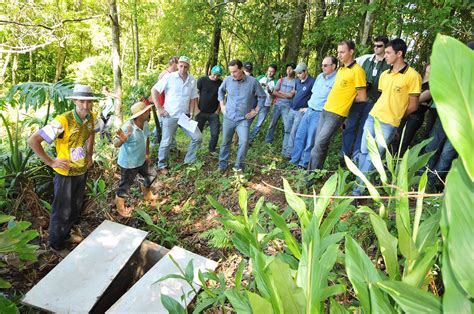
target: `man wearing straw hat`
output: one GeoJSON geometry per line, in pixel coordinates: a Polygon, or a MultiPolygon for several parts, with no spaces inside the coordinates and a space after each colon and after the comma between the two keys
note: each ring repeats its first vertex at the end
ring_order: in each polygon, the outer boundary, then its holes
{"type": "Polygon", "coordinates": [[[66,244],[79,241],[78,237],[71,236],[70,232],[73,225],[78,219],[82,208],[87,176],[87,171],[93,164],[92,157],[95,133],[99,129],[95,114],[91,112],[93,102],[98,99],[88,85],[75,84],[72,95],[66,98],[73,100],[75,108],[58,116],[48,124],[35,133],[28,139],[28,143],[32,149],[41,159],[47,165],[53,168],[56,173],[54,177],[54,197],[49,227],[49,242],[52,249],[57,251],[62,256],[67,255],[66,244]],[[52,157],[46,153],[42,146],[43,140],[50,144],[55,143],[56,151],[56,158],[52,157]]]}
{"type": "Polygon", "coordinates": [[[116,207],[119,214],[124,217],[130,217],[133,209],[125,207],[125,198],[129,193],[130,187],[138,173],[145,179],[141,188],[146,201],[153,201],[154,197],[151,190],[151,186],[156,178],[156,171],[150,166],[149,151],[149,138],[150,134],[148,126],[150,115],[151,104],[146,104],[143,102],[137,102],[131,108],[132,115],[128,121],[117,131],[117,137],[114,141],[114,147],[120,147],[118,158],[118,162],[121,172],[121,177],[116,197],[116,207]]]}

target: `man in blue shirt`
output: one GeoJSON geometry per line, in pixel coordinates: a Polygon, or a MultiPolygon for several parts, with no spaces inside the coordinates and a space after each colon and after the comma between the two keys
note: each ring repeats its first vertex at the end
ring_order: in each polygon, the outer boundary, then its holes
{"type": "Polygon", "coordinates": [[[312,95],[308,102],[308,107],[300,123],[295,137],[293,150],[291,156],[291,163],[299,167],[307,168],[309,161],[311,151],[313,147],[320,115],[326,101],[328,95],[334,84],[336,74],[337,60],[334,56],[327,56],[322,62],[322,68],[323,72],[318,75],[312,89],[312,95]]]}
{"type": "Polygon", "coordinates": [[[256,116],[259,110],[264,104],[266,95],[262,88],[256,79],[250,76],[246,76],[243,70],[243,65],[241,61],[237,59],[231,61],[228,67],[230,75],[225,78],[219,89],[218,98],[221,110],[224,116],[223,125],[223,139],[220,150],[219,159],[219,170],[224,171],[228,165],[228,160],[230,153],[230,146],[234,132],[237,132],[239,140],[239,146],[235,163],[235,169],[240,171],[243,167],[248,147],[249,129],[249,120],[256,116]],[[256,108],[252,110],[252,102],[255,97],[258,97],[258,104],[256,108]],[[225,97],[227,93],[227,98],[225,103],[225,97]]]}
{"type": "Polygon", "coordinates": [[[307,109],[308,103],[312,93],[311,91],[314,83],[314,78],[309,75],[307,71],[307,67],[305,63],[299,63],[295,70],[299,80],[296,80],[295,90],[296,92],[291,105],[290,104],[290,109],[287,122],[290,131],[287,143],[282,152],[284,157],[290,158],[293,149],[295,136],[298,129],[299,124],[304,114],[307,109]]]}

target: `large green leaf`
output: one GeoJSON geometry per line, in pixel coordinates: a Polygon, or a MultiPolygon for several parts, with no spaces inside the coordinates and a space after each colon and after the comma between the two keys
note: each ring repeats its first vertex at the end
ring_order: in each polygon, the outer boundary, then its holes
{"type": "Polygon", "coordinates": [[[320,232],[321,238],[323,238],[328,235],[329,235],[336,223],[340,221],[340,216],[348,211],[351,207],[349,206],[353,199],[345,199],[339,203],[330,211],[322,223],[320,227],[320,232]]]}
{"type": "Polygon", "coordinates": [[[248,291],[246,291],[252,310],[253,313],[269,314],[273,314],[274,312],[270,303],[265,299],[259,295],[255,293],[248,291]]]}
{"type": "Polygon", "coordinates": [[[310,220],[306,206],[305,202],[295,194],[291,187],[286,179],[283,178],[283,182],[285,193],[285,197],[287,202],[291,208],[295,211],[299,218],[302,229],[309,225],[310,220]]]}
{"type": "Polygon", "coordinates": [[[422,256],[417,258],[412,268],[408,274],[402,279],[403,282],[415,287],[421,288],[422,285],[429,271],[433,265],[435,261],[435,257],[438,251],[438,247],[436,244],[432,247],[429,247],[425,249],[422,256]]]}
{"type": "Polygon", "coordinates": [[[308,227],[303,230],[302,253],[298,268],[297,277],[297,285],[303,289],[307,303],[306,312],[311,313],[315,311],[319,312],[319,304],[316,304],[318,289],[319,288],[317,279],[319,267],[319,259],[321,251],[320,246],[320,242],[319,225],[317,216],[314,214],[308,227]]]}
{"type": "Polygon", "coordinates": [[[330,300],[330,306],[329,313],[332,314],[346,314],[351,313],[347,310],[346,310],[344,306],[340,304],[332,298],[330,300]]]}
{"type": "Polygon", "coordinates": [[[282,313],[305,313],[306,300],[304,294],[303,289],[297,286],[291,275],[291,271],[290,267],[279,259],[274,259],[269,265],[269,269],[271,273],[272,285],[276,289],[278,297],[281,301],[282,309],[283,309],[282,313]]]}
{"type": "Polygon", "coordinates": [[[443,313],[449,313],[472,314],[474,310],[474,305],[469,299],[469,297],[460,285],[454,275],[451,265],[449,261],[449,255],[445,245],[443,249],[442,260],[442,268],[443,282],[445,291],[443,295],[443,313]]]}
{"type": "Polygon", "coordinates": [[[161,294],[161,301],[163,305],[169,313],[176,314],[186,314],[187,312],[185,308],[177,301],[173,298],[164,294],[161,294]]]}
{"type": "Polygon", "coordinates": [[[439,210],[434,214],[433,214],[423,221],[420,225],[416,241],[416,245],[417,249],[421,252],[427,247],[433,246],[438,239],[437,234],[439,230],[439,225],[441,214],[441,210],[439,210]]]}
{"type": "Polygon", "coordinates": [[[397,252],[397,246],[398,240],[389,232],[385,221],[377,214],[372,210],[366,206],[362,206],[358,212],[365,212],[370,215],[370,219],[379,243],[379,248],[384,260],[387,270],[389,274],[390,278],[396,280],[399,276],[399,268],[397,252]]]}
{"type": "Polygon", "coordinates": [[[430,89],[441,121],[444,129],[451,143],[458,153],[471,181],[474,181],[474,146],[472,140],[472,134],[474,134],[474,79],[473,75],[474,71],[474,52],[461,42],[451,37],[438,34],[433,46],[433,52],[431,58],[430,83],[430,89]]]}
{"type": "Polygon", "coordinates": [[[439,298],[432,294],[399,281],[382,281],[375,283],[375,285],[390,295],[405,313],[441,313],[441,302],[439,298]]]}
{"type": "Polygon", "coordinates": [[[236,288],[233,288],[226,291],[225,290],[225,295],[231,304],[234,310],[239,314],[252,314],[252,309],[249,301],[246,297],[246,295],[244,295],[240,294],[236,288]]]}
{"type": "Polygon", "coordinates": [[[320,224],[323,217],[325,211],[331,199],[330,197],[333,195],[336,189],[337,185],[337,181],[338,177],[337,173],[335,173],[327,180],[321,189],[314,211],[319,220],[319,224],[320,224]]]}
{"type": "Polygon", "coordinates": [[[353,174],[357,176],[363,181],[367,188],[371,196],[375,201],[380,202],[380,195],[376,189],[370,182],[367,178],[358,168],[351,159],[346,156],[344,156],[345,162],[348,168],[353,174]]]}
{"type": "Polygon", "coordinates": [[[459,283],[472,299],[474,296],[474,258],[474,251],[473,247],[474,231],[474,183],[469,178],[462,163],[458,160],[454,161],[446,181],[446,191],[444,213],[446,218],[447,228],[447,233],[444,234],[450,261],[454,274],[459,283]]]}
{"type": "Polygon", "coordinates": [[[294,256],[295,258],[300,259],[301,257],[301,251],[299,246],[297,242],[291,233],[284,219],[269,207],[265,207],[265,209],[264,209],[271,217],[276,226],[282,231],[284,236],[285,242],[291,252],[294,256]]]}
{"type": "MultiPolygon", "coordinates": [[[[381,280],[380,276],[377,272],[372,262],[362,249],[352,237],[346,236],[345,264],[348,277],[353,286],[355,291],[364,311],[367,313],[371,313],[371,300],[369,292],[369,284],[374,283],[381,280]]],[[[378,288],[374,287],[372,288],[376,289],[378,288]]]]}

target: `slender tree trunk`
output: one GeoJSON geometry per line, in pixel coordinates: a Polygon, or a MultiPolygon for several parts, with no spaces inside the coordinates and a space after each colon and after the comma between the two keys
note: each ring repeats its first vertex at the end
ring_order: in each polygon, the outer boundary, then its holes
{"type": "Polygon", "coordinates": [[[218,58],[220,41],[221,37],[221,33],[222,31],[221,26],[223,11],[223,6],[219,6],[218,9],[217,13],[215,17],[213,36],[208,60],[206,64],[206,75],[208,74],[211,67],[217,64],[218,58]]]}
{"type": "Polygon", "coordinates": [[[120,33],[119,18],[117,8],[116,0],[109,0],[109,16],[111,20],[112,46],[112,63],[114,79],[114,94],[118,96],[115,102],[115,122],[114,120],[115,127],[119,128],[121,126],[123,119],[121,108],[122,106],[122,75],[120,61],[120,33]]]}
{"type": "Polygon", "coordinates": [[[3,84],[5,80],[5,77],[8,65],[10,61],[11,57],[11,53],[7,53],[5,60],[0,73],[0,84],[3,84]]]}
{"type": "Polygon", "coordinates": [[[33,51],[30,51],[29,54],[29,71],[28,80],[29,82],[33,81],[34,66],[33,51]]]}
{"type": "MultiPolygon", "coordinates": [[[[368,10],[365,17],[362,34],[361,38],[360,43],[362,46],[366,46],[370,41],[370,36],[372,31],[374,20],[375,15],[373,10],[368,10]]],[[[369,6],[374,4],[376,0],[369,0],[369,6]]]]}
{"type": "Polygon", "coordinates": [[[16,85],[16,73],[18,65],[17,58],[18,60],[18,55],[16,52],[13,57],[12,69],[11,70],[12,74],[11,79],[12,77],[12,85],[16,85]]]}
{"type": "Polygon", "coordinates": [[[295,16],[294,21],[287,34],[286,35],[286,44],[283,55],[283,59],[285,63],[290,62],[296,62],[298,58],[301,42],[303,34],[304,25],[306,14],[307,6],[307,2],[302,0],[298,0],[295,11],[295,16]]]}
{"type": "Polygon", "coordinates": [[[140,59],[139,38],[138,28],[137,7],[137,1],[139,0],[134,0],[133,3],[133,25],[134,45],[135,49],[134,68],[134,85],[138,84],[139,78],[139,67],[140,59]]]}
{"type": "Polygon", "coordinates": [[[65,48],[64,43],[59,43],[57,53],[57,58],[54,82],[58,82],[61,76],[63,67],[65,60],[66,55],[65,52],[65,48]]]}

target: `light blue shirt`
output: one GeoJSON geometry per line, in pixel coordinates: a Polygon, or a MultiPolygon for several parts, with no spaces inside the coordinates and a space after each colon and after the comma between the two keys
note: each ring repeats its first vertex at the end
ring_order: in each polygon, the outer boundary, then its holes
{"type": "MultiPolygon", "coordinates": [[[[292,91],[295,90],[296,82],[296,78],[290,79],[288,77],[284,77],[284,78],[279,79],[275,87],[275,90],[287,93],[292,91]]],[[[289,107],[292,103],[293,101],[293,97],[292,99],[282,98],[278,97],[276,103],[280,105],[285,105],[289,107]]]]}
{"type": "Polygon", "coordinates": [[[118,157],[118,165],[123,168],[130,169],[136,168],[141,166],[144,164],[146,157],[146,145],[149,134],[148,124],[145,120],[143,130],[136,126],[133,120],[129,120],[121,127],[122,131],[129,136],[127,140],[120,146],[118,157]],[[131,123],[132,127],[132,133],[130,136],[128,133],[128,127],[131,123]]]}
{"type": "Polygon", "coordinates": [[[231,120],[236,121],[244,120],[246,114],[252,110],[252,104],[255,97],[258,97],[258,105],[261,109],[265,103],[266,95],[261,86],[255,78],[244,75],[242,80],[236,80],[231,76],[226,77],[220,87],[218,93],[218,100],[223,101],[227,92],[226,109],[225,117],[231,120]]]}
{"type": "Polygon", "coordinates": [[[322,111],[323,108],[329,94],[334,84],[337,71],[335,71],[326,77],[324,73],[320,73],[317,77],[312,88],[312,95],[308,102],[308,107],[316,111],[322,111]]]}

